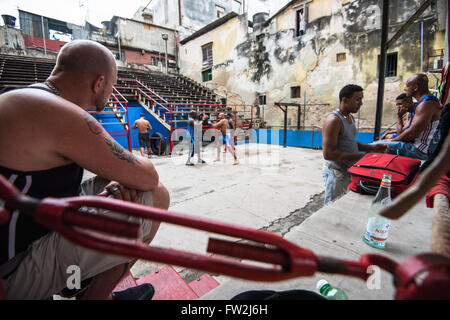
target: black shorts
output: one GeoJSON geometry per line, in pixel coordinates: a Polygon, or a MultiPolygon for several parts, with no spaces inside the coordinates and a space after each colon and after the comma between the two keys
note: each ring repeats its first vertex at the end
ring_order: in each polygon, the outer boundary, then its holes
{"type": "Polygon", "coordinates": [[[145,147],[149,148],[150,146],[149,138],[149,134],[147,133],[139,133],[139,144],[141,148],[145,147]]]}

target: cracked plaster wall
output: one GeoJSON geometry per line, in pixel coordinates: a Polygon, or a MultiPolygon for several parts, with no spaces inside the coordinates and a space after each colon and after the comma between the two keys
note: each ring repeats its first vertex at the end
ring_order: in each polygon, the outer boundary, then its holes
{"type": "MultiPolygon", "coordinates": [[[[329,104],[329,106],[308,107],[304,122],[306,126],[321,126],[326,113],[330,112],[338,106],[338,93],[344,84],[353,83],[363,86],[365,97],[359,120],[361,130],[373,128],[375,117],[378,80],[378,61],[381,33],[381,13],[380,2],[376,0],[316,0],[308,3],[308,21],[305,34],[299,37],[295,37],[295,11],[303,1],[299,1],[291,5],[273,19],[268,26],[247,33],[244,25],[246,21],[240,16],[181,47],[181,51],[189,51],[198,50],[196,55],[191,54],[181,58],[181,72],[201,82],[201,49],[194,49],[206,43],[213,42],[213,81],[206,83],[209,87],[217,89],[218,93],[228,97],[229,103],[257,104],[259,94],[265,94],[267,103],[264,116],[269,126],[282,126],[283,114],[273,103],[281,101],[285,102],[329,104]],[[290,88],[294,86],[301,86],[301,99],[290,99],[290,88]],[[337,63],[336,55],[344,52],[347,60],[337,63]],[[236,101],[230,102],[230,96],[236,101]],[[231,37],[233,33],[240,36],[231,37]]],[[[383,126],[388,126],[395,122],[395,97],[402,92],[406,81],[409,76],[420,71],[420,23],[415,22],[387,53],[398,52],[397,77],[387,77],[385,86],[383,120],[383,126]]],[[[445,31],[438,27],[436,7],[429,9],[421,16],[432,16],[424,24],[424,49],[443,49],[445,40],[445,31]]],[[[391,1],[389,39],[419,6],[421,2],[416,0],[391,1]]],[[[295,125],[297,121],[296,107],[289,110],[290,124],[295,125]]],[[[434,86],[436,77],[429,74],[430,86],[434,86]]]]}

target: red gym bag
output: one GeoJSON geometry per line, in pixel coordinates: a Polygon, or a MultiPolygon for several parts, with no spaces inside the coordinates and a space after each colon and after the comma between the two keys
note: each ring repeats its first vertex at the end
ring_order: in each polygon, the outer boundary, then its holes
{"type": "Polygon", "coordinates": [[[382,153],[367,153],[358,161],[352,166],[348,170],[351,176],[351,182],[349,186],[350,190],[363,194],[375,195],[377,192],[382,179],[383,174],[388,174],[392,175],[391,190],[391,196],[393,198],[408,188],[418,178],[421,161],[419,160],[407,157],[382,153]]]}

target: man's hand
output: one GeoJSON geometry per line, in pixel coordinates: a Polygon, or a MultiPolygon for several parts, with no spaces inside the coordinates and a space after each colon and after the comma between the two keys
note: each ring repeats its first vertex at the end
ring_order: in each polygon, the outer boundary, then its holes
{"type": "Polygon", "coordinates": [[[409,112],[407,107],[405,106],[400,106],[402,107],[398,107],[397,111],[397,115],[399,118],[403,118],[404,115],[409,112]]]}
{"type": "Polygon", "coordinates": [[[142,192],[134,189],[128,188],[115,181],[111,181],[104,189],[99,195],[102,196],[106,196],[111,195],[116,199],[127,201],[131,202],[138,203],[139,198],[142,194],[142,192]]]}
{"type": "Polygon", "coordinates": [[[387,153],[389,150],[389,146],[386,144],[374,144],[373,147],[373,152],[378,153],[387,153]]]}
{"type": "Polygon", "coordinates": [[[380,139],[380,140],[384,140],[388,139],[395,133],[397,132],[394,130],[390,130],[392,131],[388,131],[384,133],[380,139]]]}

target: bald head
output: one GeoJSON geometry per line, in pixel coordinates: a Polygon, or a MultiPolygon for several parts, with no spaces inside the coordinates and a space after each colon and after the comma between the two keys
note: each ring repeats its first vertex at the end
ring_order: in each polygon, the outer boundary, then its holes
{"type": "Polygon", "coordinates": [[[56,75],[60,72],[83,76],[91,76],[96,77],[100,75],[107,77],[116,70],[116,65],[114,56],[106,47],[96,42],[88,40],[74,40],[63,46],[57,58],[56,65],[51,75],[56,75]]]}
{"type": "Polygon", "coordinates": [[[411,79],[418,87],[421,92],[425,92],[428,91],[429,87],[428,86],[428,80],[429,82],[427,75],[423,74],[416,74],[411,77],[411,79]]]}
{"type": "Polygon", "coordinates": [[[405,89],[405,93],[410,97],[415,97],[416,99],[420,96],[424,94],[429,94],[428,79],[427,75],[423,74],[416,74],[407,79],[405,89]]]}

